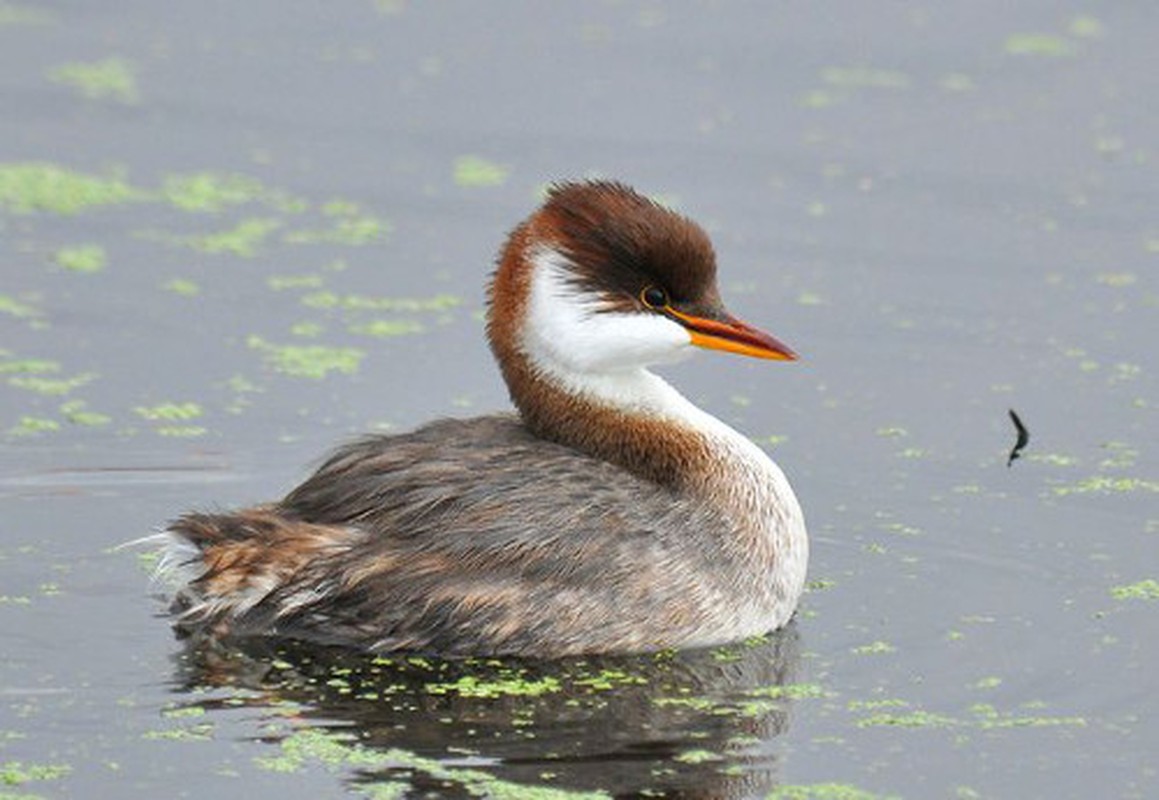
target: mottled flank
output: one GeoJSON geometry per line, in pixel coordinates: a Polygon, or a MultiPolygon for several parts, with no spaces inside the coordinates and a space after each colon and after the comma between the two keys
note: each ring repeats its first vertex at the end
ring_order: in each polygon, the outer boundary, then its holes
{"type": "Polygon", "coordinates": [[[181,611],[182,624],[218,621],[223,611],[235,616],[244,614],[267,598],[273,589],[291,580],[309,565],[331,552],[345,547],[355,534],[322,526],[289,522],[273,511],[260,508],[226,515],[204,514],[187,514],[173,523],[168,531],[183,540],[181,547],[197,549],[172,551],[159,567],[161,572],[172,571],[181,575],[186,584],[175,598],[174,607],[181,611]]]}
{"type": "Polygon", "coordinates": [[[556,654],[594,650],[647,650],[661,647],[704,626],[714,599],[730,593],[727,571],[705,575],[700,565],[719,560],[712,542],[682,535],[683,529],[720,530],[729,524],[715,512],[610,464],[537,439],[509,416],[434,423],[408,435],[369,437],[339,450],[317,473],[278,504],[249,513],[186,516],[171,529],[201,548],[208,572],[182,594],[183,622],[197,622],[228,611],[233,634],[264,633],[357,645],[372,650],[414,649],[463,654],[481,652],[556,654]],[[570,487],[560,506],[545,508],[539,498],[563,484],[570,487]],[[523,469],[529,461],[538,465],[534,475],[523,469]]]}

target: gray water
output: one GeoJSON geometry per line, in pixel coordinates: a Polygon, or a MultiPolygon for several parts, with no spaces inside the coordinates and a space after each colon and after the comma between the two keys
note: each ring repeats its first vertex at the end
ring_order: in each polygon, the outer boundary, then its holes
{"type": "Polygon", "coordinates": [[[1159,58],[1159,5],[951,2],[485,4],[378,2],[30,3],[0,2],[0,794],[49,797],[551,796],[545,792],[799,798],[1153,797],[1159,795],[1159,467],[1155,343],[1159,337],[1159,58]],[[787,366],[707,354],[664,373],[694,400],[770,449],[799,492],[814,538],[809,591],[792,628],[767,639],[709,652],[540,664],[361,658],[339,653],[203,651],[173,639],[147,555],[116,547],[190,508],[223,508],[279,497],[333,444],[355,433],[504,408],[507,396],[481,339],[482,288],[501,237],[534,206],[546,181],[589,175],[616,176],[681,208],[711,230],[732,311],[792,344],[805,358],[787,366]],[[1030,428],[1030,444],[1010,466],[1011,408],[1030,428]]]}

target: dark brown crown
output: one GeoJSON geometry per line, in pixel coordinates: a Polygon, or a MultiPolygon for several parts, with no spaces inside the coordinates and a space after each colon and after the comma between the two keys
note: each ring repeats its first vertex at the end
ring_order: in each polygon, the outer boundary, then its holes
{"type": "Polygon", "coordinates": [[[635,300],[643,288],[656,285],[664,289],[675,304],[692,304],[716,300],[716,265],[713,247],[704,230],[691,220],[620,183],[611,181],[560,182],[552,186],[544,204],[532,219],[540,221],[551,244],[576,265],[574,279],[580,287],[615,302],[619,297],[635,300]]]}

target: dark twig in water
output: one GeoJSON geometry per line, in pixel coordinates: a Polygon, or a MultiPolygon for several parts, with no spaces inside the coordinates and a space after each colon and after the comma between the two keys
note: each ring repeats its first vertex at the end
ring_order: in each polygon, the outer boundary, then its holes
{"type": "Polygon", "coordinates": [[[1030,437],[1027,429],[1015,411],[1010,408],[1009,415],[1017,431],[1017,440],[1010,452],[1007,464],[1008,468],[1012,465],[1013,461],[1020,457],[1020,451],[1028,444],[1030,437]]]}

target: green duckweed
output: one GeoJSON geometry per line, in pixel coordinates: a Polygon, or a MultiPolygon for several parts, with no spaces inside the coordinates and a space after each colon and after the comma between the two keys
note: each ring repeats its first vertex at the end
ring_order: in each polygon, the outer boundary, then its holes
{"type": "Polygon", "coordinates": [[[323,379],[333,372],[344,374],[353,374],[357,372],[365,355],[364,351],[358,348],[317,345],[284,345],[271,343],[258,336],[250,336],[247,342],[249,347],[262,353],[270,365],[277,371],[290,376],[314,379],[323,379]]]}
{"type": "Polygon", "coordinates": [[[99,176],[77,172],[55,164],[38,162],[0,164],[0,207],[19,212],[46,211],[61,214],[74,214],[90,208],[123,203],[143,199],[144,193],[128,184],[118,175],[99,176]]]}
{"type": "Polygon", "coordinates": [[[498,186],[505,183],[509,174],[509,168],[481,157],[473,155],[464,155],[455,159],[453,170],[454,182],[459,186],[472,188],[498,186]]]}
{"type": "Polygon", "coordinates": [[[113,57],[92,62],[73,62],[61,65],[48,71],[48,75],[51,81],[70,86],[86,98],[94,100],[112,100],[126,104],[136,104],[139,100],[139,93],[134,65],[125,59],[113,57]]]}
{"type": "Polygon", "coordinates": [[[1075,47],[1073,43],[1064,37],[1058,35],[1042,33],[1025,33],[1008,36],[1004,45],[1005,52],[1009,55],[1051,57],[1057,58],[1075,55],[1075,47]]]}
{"type": "Polygon", "coordinates": [[[1110,591],[1113,598],[1117,600],[1159,600],[1159,582],[1154,579],[1145,579],[1134,583],[1112,587],[1110,591]]]}

